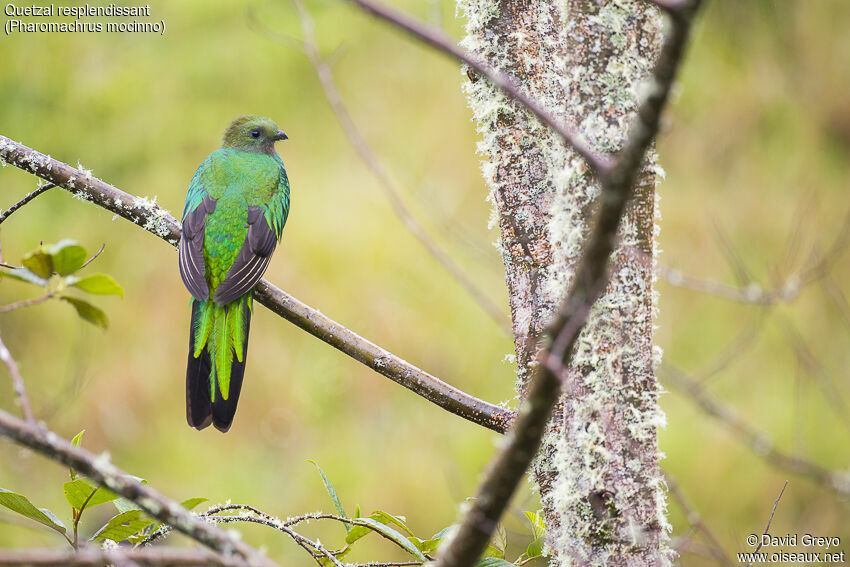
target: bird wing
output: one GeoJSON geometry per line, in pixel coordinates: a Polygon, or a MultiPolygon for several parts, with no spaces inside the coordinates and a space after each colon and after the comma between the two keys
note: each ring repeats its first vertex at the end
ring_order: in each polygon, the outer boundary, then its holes
{"type": "Polygon", "coordinates": [[[184,215],[182,232],[178,248],[180,274],[185,286],[195,298],[201,301],[209,300],[209,289],[206,277],[206,269],[203,252],[206,217],[214,212],[216,205],[216,200],[207,195],[203,195],[198,205],[193,209],[189,209],[189,203],[187,198],[187,211],[184,215]]]}
{"type": "Polygon", "coordinates": [[[237,256],[227,273],[224,280],[217,286],[213,299],[221,305],[234,301],[249,291],[258,283],[268,266],[272,254],[278,242],[278,238],[274,230],[267,220],[263,206],[249,206],[248,210],[247,221],[249,227],[247,235],[237,256]]]}

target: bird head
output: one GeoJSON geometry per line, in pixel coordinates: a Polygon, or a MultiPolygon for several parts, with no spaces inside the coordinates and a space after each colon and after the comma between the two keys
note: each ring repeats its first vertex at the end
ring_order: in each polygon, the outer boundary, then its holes
{"type": "Polygon", "coordinates": [[[244,115],[233,120],[224,132],[222,147],[270,154],[274,154],[274,143],[289,138],[271,119],[255,115],[244,115]]]}

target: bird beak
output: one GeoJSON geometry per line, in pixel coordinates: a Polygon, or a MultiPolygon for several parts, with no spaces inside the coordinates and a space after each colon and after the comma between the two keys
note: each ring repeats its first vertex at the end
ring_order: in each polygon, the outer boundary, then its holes
{"type": "Polygon", "coordinates": [[[279,130],[273,138],[275,141],[279,141],[288,139],[288,138],[287,134],[280,130],[279,130]]]}

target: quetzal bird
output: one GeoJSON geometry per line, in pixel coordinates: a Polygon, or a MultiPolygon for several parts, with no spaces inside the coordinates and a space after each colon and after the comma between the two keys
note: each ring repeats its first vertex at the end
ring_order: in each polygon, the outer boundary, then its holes
{"type": "Polygon", "coordinates": [[[273,252],[280,240],[290,207],[290,187],[283,161],[275,150],[274,143],[288,138],[271,119],[249,114],[234,119],[224,133],[222,148],[212,153],[200,164],[189,185],[182,218],[183,229],[178,248],[180,276],[192,296],[188,362],[186,377],[186,412],[189,425],[200,430],[212,424],[220,431],[227,432],[232,424],[244,376],[254,288],[266,270],[273,252]]]}

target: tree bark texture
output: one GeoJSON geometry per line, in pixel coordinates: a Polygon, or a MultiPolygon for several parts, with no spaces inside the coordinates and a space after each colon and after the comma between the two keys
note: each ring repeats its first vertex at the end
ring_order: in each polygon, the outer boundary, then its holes
{"type": "MultiPolygon", "coordinates": [[[[660,390],[653,371],[661,353],[651,345],[656,304],[653,271],[657,226],[656,179],[662,174],[651,151],[638,179],[635,195],[620,232],[620,243],[614,255],[611,282],[593,309],[565,378],[564,390],[532,472],[539,486],[547,523],[547,542],[553,565],[662,565],[671,562],[664,482],[658,467],[657,429],[666,421],[657,401],[660,390]]],[[[597,151],[611,153],[621,149],[660,45],[663,24],[657,9],[639,0],[458,0],[467,18],[467,34],[462,45],[494,66],[517,77],[521,84],[554,115],[577,126],[597,151]]],[[[566,293],[592,219],[599,188],[584,162],[531,116],[489,84],[472,74],[464,86],[480,135],[479,152],[493,207],[492,225],[500,228],[499,249],[503,258],[511,308],[520,395],[531,375],[542,330],[566,293]]]]}

